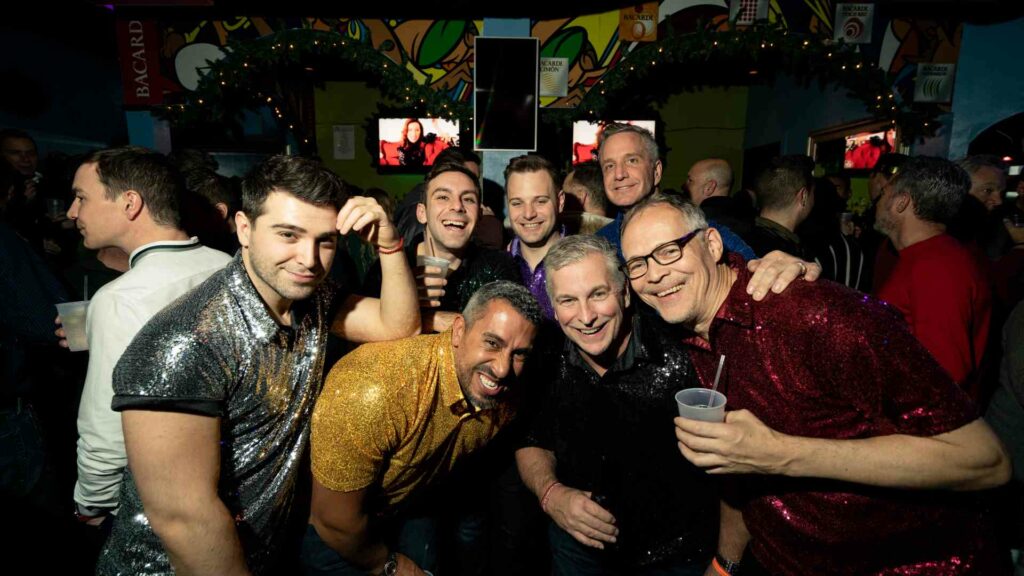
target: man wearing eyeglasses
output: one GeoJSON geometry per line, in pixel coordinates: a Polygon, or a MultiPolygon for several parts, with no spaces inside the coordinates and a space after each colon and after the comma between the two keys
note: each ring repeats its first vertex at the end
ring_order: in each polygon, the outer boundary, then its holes
{"type": "MultiPolygon", "coordinates": [[[[551,371],[554,375],[537,417],[531,419],[523,446],[516,454],[520,475],[553,522],[548,531],[554,575],[702,575],[714,550],[717,510],[717,489],[708,476],[679,457],[674,440],[665,427],[675,412],[674,394],[679,388],[697,385],[686,346],[654,317],[635,313],[615,249],[601,237],[584,235],[561,238],[548,250],[546,286],[565,342],[551,371]]],[[[784,284],[796,278],[801,264],[792,261],[776,269],[766,266],[760,275],[789,272],[784,284]]],[[[657,251],[657,259],[669,262],[688,239],[684,238],[657,251]]]]}
{"type": "Polygon", "coordinates": [[[725,256],[720,235],[694,206],[672,197],[655,195],[636,206],[623,221],[622,246],[632,289],[666,321],[689,329],[690,358],[702,383],[712,382],[721,356],[726,358],[719,385],[731,408],[722,424],[675,419],[680,450],[689,461],[713,474],[730,474],[722,503],[718,553],[707,574],[733,573],[742,561],[744,574],[977,574],[1001,574],[1002,562],[982,496],[966,493],[999,486],[1009,479],[1009,459],[989,427],[978,418],[977,409],[906,328],[893,309],[832,282],[796,283],[783,294],[757,303],[744,290],[748,275],[737,256],[725,256]],[[766,475],[750,481],[743,474],[766,475]]]}

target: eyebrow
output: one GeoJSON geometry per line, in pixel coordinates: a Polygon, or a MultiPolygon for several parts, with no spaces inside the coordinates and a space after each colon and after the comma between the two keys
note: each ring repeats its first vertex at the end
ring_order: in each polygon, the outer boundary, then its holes
{"type": "MultiPolygon", "coordinates": [[[[271,225],[271,229],[287,230],[303,234],[307,234],[308,230],[297,225],[280,223],[271,225]]],[[[324,233],[315,237],[318,239],[326,239],[334,237],[338,232],[335,230],[330,232],[324,233]]]]}

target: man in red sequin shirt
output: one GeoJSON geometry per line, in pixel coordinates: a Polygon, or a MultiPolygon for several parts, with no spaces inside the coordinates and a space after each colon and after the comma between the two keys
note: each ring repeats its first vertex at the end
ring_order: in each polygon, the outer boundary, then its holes
{"type": "Polygon", "coordinates": [[[720,235],[707,225],[698,209],[678,199],[657,195],[639,204],[625,219],[621,241],[632,288],[667,321],[691,328],[691,358],[704,385],[711,385],[721,355],[727,356],[719,387],[727,396],[730,409],[723,424],[676,419],[681,452],[689,461],[715,474],[727,474],[731,497],[723,500],[718,556],[707,574],[730,574],[735,561],[770,574],[912,574],[916,575],[999,574],[1002,566],[992,530],[975,491],[1002,485],[1009,477],[1008,457],[989,427],[979,418],[971,401],[930,356],[891,309],[867,297],[831,282],[795,283],[784,293],[756,303],[743,289],[749,274],[735,257],[724,259],[720,235]]]}

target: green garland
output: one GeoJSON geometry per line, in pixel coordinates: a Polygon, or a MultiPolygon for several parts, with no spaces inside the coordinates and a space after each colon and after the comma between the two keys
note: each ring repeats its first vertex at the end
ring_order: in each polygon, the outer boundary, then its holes
{"type": "MultiPolygon", "coordinates": [[[[893,90],[890,77],[851,46],[818,36],[791,34],[780,25],[763,23],[747,27],[715,30],[700,24],[695,32],[675,34],[670,31],[658,42],[640,45],[620,59],[589,91],[576,108],[542,110],[543,121],[567,127],[575,119],[599,119],[613,115],[648,110],[677,92],[697,90],[704,86],[749,84],[754,73],[761,82],[785,72],[807,84],[816,79],[822,87],[833,83],[846,88],[850,97],[864,101],[867,112],[900,128],[905,141],[934,134],[940,123],[935,119],[943,112],[938,105],[910,105],[893,90]]],[[[402,115],[459,119],[467,132],[472,124],[472,104],[453,100],[449,93],[418,83],[411,72],[368,44],[333,32],[294,28],[260,38],[229,44],[226,58],[212,63],[195,91],[181,94],[180,99],[157,111],[175,125],[237,123],[242,111],[268,105],[292,132],[304,152],[314,151],[313,137],[296,119],[294,94],[305,86],[320,85],[341,69],[364,78],[394,104],[386,107],[402,115]]]]}

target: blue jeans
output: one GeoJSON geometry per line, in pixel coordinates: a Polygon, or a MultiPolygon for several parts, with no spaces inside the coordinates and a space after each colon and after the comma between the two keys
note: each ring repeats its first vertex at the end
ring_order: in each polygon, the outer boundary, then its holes
{"type": "Polygon", "coordinates": [[[708,562],[693,564],[669,560],[656,565],[643,568],[626,568],[618,567],[606,551],[585,546],[559,527],[555,522],[551,522],[549,528],[549,538],[552,555],[552,575],[558,576],[702,576],[708,566],[708,562]]]}

